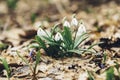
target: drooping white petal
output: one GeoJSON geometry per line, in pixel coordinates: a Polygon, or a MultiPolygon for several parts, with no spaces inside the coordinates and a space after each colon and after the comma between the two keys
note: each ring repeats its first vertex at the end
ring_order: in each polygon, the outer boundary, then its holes
{"type": "Polygon", "coordinates": [[[63,39],[62,35],[58,32],[55,36],[54,40],[55,38],[55,41],[63,40],[63,39]]]}
{"type": "Polygon", "coordinates": [[[78,20],[74,17],[73,16],[71,23],[72,26],[78,26],[78,20]]]}
{"type": "Polygon", "coordinates": [[[70,27],[70,23],[67,21],[65,21],[63,25],[65,27],[70,27]]]}
{"type": "Polygon", "coordinates": [[[80,35],[86,32],[86,30],[85,26],[83,22],[80,22],[78,30],[77,35],[80,35]]]}
{"type": "Polygon", "coordinates": [[[41,28],[39,28],[37,32],[37,34],[39,37],[43,36],[47,36],[46,35],[45,31],[41,28]]]}

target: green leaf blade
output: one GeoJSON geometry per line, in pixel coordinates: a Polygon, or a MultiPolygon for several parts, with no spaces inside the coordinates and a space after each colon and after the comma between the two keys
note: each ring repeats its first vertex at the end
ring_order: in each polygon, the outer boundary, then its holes
{"type": "Polygon", "coordinates": [[[36,38],[36,40],[43,49],[46,49],[46,45],[44,41],[38,36],[34,37],[36,38]]]}
{"type": "Polygon", "coordinates": [[[76,36],[74,44],[74,48],[76,48],[84,41],[88,38],[87,33],[83,33],[82,35],[78,36],[76,36]]]}
{"type": "Polygon", "coordinates": [[[7,77],[10,78],[11,71],[9,66],[5,58],[0,58],[0,60],[3,64],[4,67],[7,72],[7,77]]]}
{"type": "Polygon", "coordinates": [[[71,31],[69,27],[64,27],[64,30],[62,35],[64,40],[64,42],[68,49],[72,49],[73,47],[73,43],[71,31]]]}

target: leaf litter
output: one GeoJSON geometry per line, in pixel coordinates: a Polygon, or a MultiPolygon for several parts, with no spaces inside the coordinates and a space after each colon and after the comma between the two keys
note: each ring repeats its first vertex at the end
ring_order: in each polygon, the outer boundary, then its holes
{"type": "MultiPolygon", "coordinates": [[[[0,57],[4,57],[7,61],[12,70],[12,75],[11,80],[31,80],[32,73],[31,72],[29,68],[18,56],[16,52],[17,51],[19,51],[22,56],[28,60],[30,59],[29,52],[33,49],[28,46],[35,42],[33,42],[34,37],[37,33],[36,34],[37,30],[35,26],[34,28],[29,18],[31,13],[27,12],[27,10],[30,11],[33,6],[37,6],[32,9],[34,13],[35,12],[39,14],[38,15],[36,19],[34,24],[38,22],[40,22],[40,23],[36,25],[44,25],[44,28],[49,30],[50,26],[55,24],[56,22],[60,22],[62,17],[67,16],[69,19],[73,13],[74,12],[78,13],[77,14],[77,18],[79,19],[83,19],[86,25],[88,31],[90,31],[90,39],[87,41],[91,43],[95,42],[99,42],[102,41],[103,43],[96,47],[95,48],[95,49],[97,53],[95,54],[84,54],[80,56],[75,57],[65,58],[56,59],[49,57],[43,52],[41,55],[41,60],[37,68],[37,74],[38,80],[88,80],[89,76],[87,72],[89,70],[95,80],[106,80],[106,71],[110,68],[108,67],[115,66],[117,61],[119,65],[120,58],[119,60],[120,54],[120,25],[119,23],[120,19],[119,15],[120,11],[119,12],[120,7],[114,2],[110,2],[105,4],[101,4],[100,6],[92,7],[91,6],[85,10],[83,9],[79,10],[79,5],[77,1],[72,1],[65,6],[64,4],[59,5],[62,7],[66,7],[61,10],[56,10],[60,8],[56,8],[52,6],[57,3],[53,1],[52,5],[49,3],[42,1],[40,2],[42,3],[38,4],[38,0],[34,1],[33,0],[34,4],[31,4],[31,2],[26,2],[21,0],[20,2],[19,0],[18,6],[19,10],[16,9],[17,15],[17,21],[24,27],[20,28],[16,27],[11,21],[7,22],[5,22],[5,17],[9,17],[6,15],[7,11],[0,12],[1,17],[0,23],[3,25],[7,24],[8,25],[6,29],[0,31],[1,35],[0,36],[0,57]],[[107,54],[105,62],[103,62],[104,58],[103,59],[104,54],[107,54]],[[40,7],[40,9],[37,7],[41,5],[42,4],[44,7],[40,7]],[[69,5],[71,3],[72,7],[70,10],[69,5]],[[21,8],[21,4],[22,5],[27,8],[21,8]],[[48,10],[48,13],[45,12],[45,10],[48,10]],[[64,14],[60,12],[63,10],[64,14]],[[7,47],[4,46],[7,44],[7,47]],[[50,10],[52,7],[52,11],[50,10]],[[24,11],[25,13],[21,12],[24,11]],[[100,14],[97,13],[99,12],[100,14]]],[[[0,80],[8,80],[5,76],[4,68],[1,62],[0,63],[0,80]]],[[[118,75],[115,68],[114,74],[118,75]]],[[[5,9],[5,5],[0,5],[1,6],[2,6],[4,10],[5,9]]],[[[0,4],[5,4],[4,2],[0,4]]],[[[67,1],[69,2],[69,0],[65,0],[67,1]]],[[[0,26],[0,28],[4,28],[2,27],[0,26]]],[[[31,63],[35,62],[33,61],[34,62],[29,62],[31,63]]]]}

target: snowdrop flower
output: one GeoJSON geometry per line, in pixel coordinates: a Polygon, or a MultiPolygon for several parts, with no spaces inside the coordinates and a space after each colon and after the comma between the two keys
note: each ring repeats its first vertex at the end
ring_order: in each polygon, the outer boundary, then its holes
{"type": "Polygon", "coordinates": [[[41,37],[42,36],[46,36],[47,35],[45,31],[41,28],[39,28],[37,32],[37,36],[41,37]]]}
{"type": "Polygon", "coordinates": [[[65,21],[63,25],[64,27],[67,26],[65,27],[70,27],[70,23],[67,21],[65,21]]]}
{"type": "Polygon", "coordinates": [[[84,23],[81,21],[79,24],[78,33],[77,31],[77,36],[78,36],[86,32],[86,29],[84,23]]]}
{"type": "Polygon", "coordinates": [[[78,20],[74,17],[73,16],[71,23],[72,26],[78,26],[78,20]]]}
{"type": "Polygon", "coordinates": [[[58,32],[55,36],[55,41],[63,40],[63,38],[61,34],[61,33],[58,32]]]}

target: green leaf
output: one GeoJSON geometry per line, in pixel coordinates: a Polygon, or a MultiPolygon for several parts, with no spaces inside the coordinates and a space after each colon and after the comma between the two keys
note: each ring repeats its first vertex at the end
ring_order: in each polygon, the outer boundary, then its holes
{"type": "Polygon", "coordinates": [[[34,45],[30,45],[29,48],[34,48],[39,49],[40,47],[41,46],[34,45]]]}
{"type": "Polygon", "coordinates": [[[99,44],[101,44],[101,41],[100,43],[96,43],[89,46],[86,51],[83,52],[83,53],[88,51],[95,46],[99,44]]]}
{"type": "Polygon", "coordinates": [[[89,80],[94,80],[94,78],[91,73],[91,72],[87,70],[88,76],[89,76],[89,80]]]}
{"type": "Polygon", "coordinates": [[[52,38],[55,32],[56,34],[56,29],[57,29],[59,24],[55,25],[51,30],[51,36],[52,38]]]}
{"type": "Polygon", "coordinates": [[[37,17],[37,14],[36,13],[32,13],[31,16],[31,22],[34,23],[37,17]]]}
{"type": "Polygon", "coordinates": [[[46,43],[54,43],[54,40],[51,38],[50,37],[42,36],[43,37],[43,41],[44,39],[46,43]]]}
{"type": "Polygon", "coordinates": [[[43,36],[44,40],[45,40],[46,44],[51,45],[56,45],[60,46],[62,42],[63,41],[56,41],[53,39],[49,37],[43,36]]]}
{"type": "Polygon", "coordinates": [[[40,51],[38,51],[36,55],[36,61],[33,73],[33,76],[36,76],[36,71],[38,63],[39,65],[40,57],[40,51]]]}
{"type": "Polygon", "coordinates": [[[43,49],[46,49],[46,45],[44,41],[38,36],[34,37],[36,38],[36,40],[43,49]]]}
{"type": "Polygon", "coordinates": [[[68,50],[67,52],[75,53],[80,54],[82,54],[83,51],[79,50],[68,50]]]}
{"type": "Polygon", "coordinates": [[[20,55],[18,51],[17,54],[28,66],[29,64],[29,62],[20,55]]]}
{"type": "Polygon", "coordinates": [[[114,69],[115,68],[111,67],[107,70],[106,75],[106,80],[115,80],[114,75],[114,69]]]}
{"type": "Polygon", "coordinates": [[[19,57],[27,64],[25,65],[28,65],[32,73],[33,73],[33,69],[27,60],[20,55],[18,51],[16,52],[19,57]]]}
{"type": "Polygon", "coordinates": [[[115,64],[116,64],[115,67],[117,70],[119,78],[120,80],[120,76],[119,65],[116,61],[115,64]]]}
{"type": "Polygon", "coordinates": [[[87,33],[83,33],[82,35],[78,36],[76,36],[74,46],[74,48],[76,48],[84,41],[88,38],[87,33]]]}
{"type": "Polygon", "coordinates": [[[7,4],[8,8],[15,9],[17,5],[18,0],[7,0],[7,4]]]}
{"type": "Polygon", "coordinates": [[[6,49],[8,46],[7,44],[1,43],[0,44],[0,50],[6,49]]]}
{"type": "Polygon", "coordinates": [[[119,65],[116,61],[115,64],[116,64],[115,67],[118,71],[119,69],[119,65]]]}
{"type": "Polygon", "coordinates": [[[107,58],[107,54],[105,52],[103,55],[103,63],[105,63],[107,58]]]}
{"type": "Polygon", "coordinates": [[[90,49],[97,45],[101,44],[103,42],[98,42],[100,43],[95,43],[88,47],[88,49],[90,49]]]}
{"type": "Polygon", "coordinates": [[[68,50],[67,52],[78,53],[76,54],[81,54],[85,52],[87,52],[85,51],[92,53],[93,53],[93,52],[89,50],[87,51],[88,50],[86,49],[76,49],[72,50],[68,50]]]}
{"type": "Polygon", "coordinates": [[[4,67],[7,72],[7,77],[10,78],[11,71],[9,66],[5,58],[0,58],[0,60],[3,64],[4,67]]]}
{"type": "Polygon", "coordinates": [[[39,63],[40,59],[40,51],[38,51],[36,55],[36,65],[39,63]]]}
{"type": "Polygon", "coordinates": [[[69,27],[64,27],[64,30],[62,36],[63,36],[63,40],[65,44],[67,47],[65,48],[72,49],[73,48],[73,44],[71,31],[69,27]]]}

